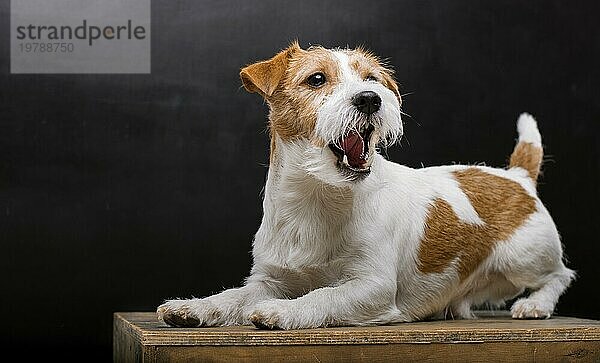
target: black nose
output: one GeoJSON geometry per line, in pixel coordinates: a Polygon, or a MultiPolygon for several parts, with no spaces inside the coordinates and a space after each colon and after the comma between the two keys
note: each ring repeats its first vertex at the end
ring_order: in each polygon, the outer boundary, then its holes
{"type": "Polygon", "coordinates": [[[378,111],[381,105],[381,99],[375,92],[369,91],[364,91],[355,95],[352,99],[352,103],[359,111],[368,115],[372,114],[378,111]]]}

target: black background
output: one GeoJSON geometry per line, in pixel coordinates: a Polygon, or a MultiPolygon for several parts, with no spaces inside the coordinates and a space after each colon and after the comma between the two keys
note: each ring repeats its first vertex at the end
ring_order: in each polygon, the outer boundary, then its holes
{"type": "Polygon", "coordinates": [[[303,47],[318,43],[328,47],[364,45],[393,64],[404,98],[406,137],[387,152],[393,161],[416,167],[462,162],[504,166],[515,142],[515,120],[521,111],[531,112],[539,121],[547,156],[538,192],[556,220],[571,267],[580,274],[558,306],[558,314],[600,319],[598,286],[600,242],[599,237],[599,91],[600,37],[597,25],[597,1],[226,1],[152,1],[152,73],[148,75],[9,75],[9,1],[0,4],[0,220],[2,304],[2,343],[15,347],[37,346],[26,354],[56,350],[61,358],[77,347],[90,350],[98,360],[109,360],[113,311],[153,311],[165,298],[203,296],[240,284],[251,265],[251,241],[261,219],[261,192],[268,165],[267,107],[257,95],[245,93],[237,76],[241,66],[270,56],[297,38],[303,47]]]}

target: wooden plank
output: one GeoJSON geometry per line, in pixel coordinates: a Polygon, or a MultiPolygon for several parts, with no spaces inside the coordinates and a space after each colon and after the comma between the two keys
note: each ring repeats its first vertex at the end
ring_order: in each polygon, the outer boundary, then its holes
{"type": "Polygon", "coordinates": [[[141,335],[131,323],[118,314],[114,314],[113,319],[113,360],[120,362],[138,362],[143,361],[144,347],[141,342],[141,335]]]}
{"type": "Polygon", "coordinates": [[[591,347],[590,342],[494,342],[493,343],[433,344],[349,345],[277,346],[158,346],[148,347],[149,351],[144,360],[148,362],[192,362],[196,361],[211,362],[334,362],[514,362],[600,362],[600,352],[598,343],[591,347]]]}
{"type": "Polygon", "coordinates": [[[459,320],[433,321],[369,327],[352,327],[278,331],[260,330],[250,326],[223,327],[217,328],[172,328],[158,321],[155,313],[124,312],[115,314],[115,321],[119,321],[119,327],[127,332],[128,336],[138,340],[143,346],[175,346],[179,345],[196,346],[277,346],[354,345],[403,344],[456,343],[527,342],[570,342],[587,341],[600,342],[600,321],[562,317],[555,317],[545,320],[513,320],[504,314],[473,320],[459,320]]]}

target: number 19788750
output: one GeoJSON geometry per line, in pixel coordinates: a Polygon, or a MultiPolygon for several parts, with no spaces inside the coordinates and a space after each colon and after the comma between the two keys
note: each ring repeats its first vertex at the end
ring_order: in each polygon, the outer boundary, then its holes
{"type": "Polygon", "coordinates": [[[45,43],[33,42],[27,42],[25,43],[19,43],[19,47],[21,52],[30,53],[72,53],[74,50],[74,43],[44,42],[45,43]]]}

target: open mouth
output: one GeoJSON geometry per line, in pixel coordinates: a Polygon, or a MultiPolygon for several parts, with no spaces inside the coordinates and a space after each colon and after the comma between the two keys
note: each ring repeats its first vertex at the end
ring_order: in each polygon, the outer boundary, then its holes
{"type": "Polygon", "coordinates": [[[369,173],[371,163],[369,159],[370,155],[369,144],[374,129],[374,125],[368,124],[366,127],[359,131],[351,130],[340,138],[335,142],[328,145],[338,159],[337,164],[341,167],[357,173],[369,173]]]}

